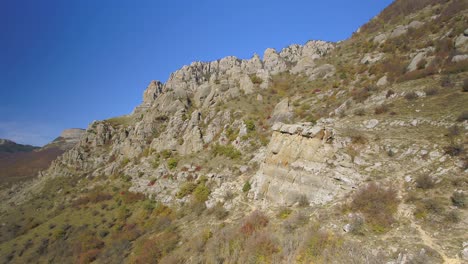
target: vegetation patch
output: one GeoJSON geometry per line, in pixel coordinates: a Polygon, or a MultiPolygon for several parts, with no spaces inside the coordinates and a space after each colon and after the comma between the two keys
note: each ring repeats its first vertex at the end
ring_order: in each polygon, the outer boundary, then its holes
{"type": "Polygon", "coordinates": [[[221,155],[227,157],[231,159],[239,159],[241,156],[241,152],[231,145],[223,145],[217,144],[213,147],[212,152],[212,154],[215,156],[221,155]]]}
{"type": "Polygon", "coordinates": [[[395,221],[393,216],[397,209],[399,202],[396,190],[392,187],[387,188],[375,183],[370,183],[360,188],[354,195],[350,207],[354,211],[359,212],[363,214],[367,223],[368,223],[375,232],[383,232],[389,228],[395,221]]]}

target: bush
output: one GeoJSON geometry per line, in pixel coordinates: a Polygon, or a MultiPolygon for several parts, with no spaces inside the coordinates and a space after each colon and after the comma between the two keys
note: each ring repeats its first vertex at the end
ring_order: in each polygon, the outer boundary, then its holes
{"type": "Polygon", "coordinates": [[[460,208],[465,208],[467,203],[466,202],[466,195],[462,192],[457,192],[457,191],[452,194],[451,199],[453,205],[460,208]]]}
{"type": "Polygon", "coordinates": [[[375,183],[371,183],[360,188],[354,195],[350,206],[352,210],[361,212],[365,217],[366,222],[370,224],[375,231],[379,232],[383,231],[391,225],[394,221],[393,214],[396,212],[399,201],[397,197],[397,192],[393,187],[385,188],[375,183]]]}
{"type": "Polygon", "coordinates": [[[272,259],[272,254],[279,252],[279,246],[277,246],[278,242],[269,234],[265,232],[257,232],[247,239],[245,243],[245,249],[241,257],[239,263],[275,263],[272,259]]]}
{"type": "Polygon", "coordinates": [[[389,106],[387,104],[383,104],[379,106],[378,106],[374,109],[374,113],[377,115],[385,113],[389,111],[389,106]]]}
{"type": "Polygon", "coordinates": [[[249,133],[255,131],[255,125],[253,120],[244,120],[245,126],[246,124],[247,132],[249,133]]]}
{"type": "Polygon", "coordinates": [[[221,203],[218,203],[208,211],[209,214],[213,214],[218,220],[222,220],[226,218],[227,217],[229,213],[224,207],[221,203]]]}
{"type": "Polygon", "coordinates": [[[328,231],[324,230],[317,230],[317,228],[312,228],[306,235],[304,242],[302,251],[304,252],[302,258],[306,258],[305,259],[304,263],[321,263],[320,259],[327,250],[336,247],[339,241],[334,234],[328,231]]]}
{"type": "Polygon", "coordinates": [[[409,101],[415,100],[419,97],[418,96],[415,92],[411,91],[411,92],[406,93],[404,97],[409,101]]]}
{"type": "Polygon", "coordinates": [[[423,204],[424,209],[431,213],[435,214],[439,214],[443,213],[444,209],[443,205],[441,201],[434,198],[427,198],[422,201],[422,206],[423,204]]]}
{"type": "Polygon", "coordinates": [[[453,223],[457,223],[461,221],[461,217],[460,215],[456,210],[452,210],[446,214],[445,219],[448,222],[453,223]]]}
{"type": "Polygon", "coordinates": [[[168,168],[171,170],[177,167],[178,161],[178,160],[174,158],[170,158],[168,161],[168,168]]]}
{"type": "Polygon", "coordinates": [[[155,158],[151,161],[151,165],[153,169],[157,169],[159,166],[160,165],[159,158],[155,158]]]}
{"type": "Polygon", "coordinates": [[[244,184],[243,188],[242,189],[243,192],[246,193],[250,191],[251,187],[251,185],[249,181],[246,181],[244,184]]]}
{"type": "Polygon", "coordinates": [[[255,74],[253,74],[249,76],[252,82],[252,83],[256,84],[260,84],[263,83],[263,80],[255,74]]]}
{"type": "Polygon", "coordinates": [[[351,140],[351,142],[354,144],[360,144],[362,145],[366,143],[367,141],[366,137],[360,134],[354,133],[351,136],[350,134],[351,140]]]}
{"type": "Polygon", "coordinates": [[[269,221],[266,215],[265,215],[261,212],[257,210],[253,212],[243,220],[240,230],[243,234],[248,235],[250,235],[256,231],[268,225],[269,221]]]}
{"type": "Polygon", "coordinates": [[[388,90],[386,94],[386,98],[388,98],[395,94],[395,92],[394,91],[390,89],[391,90],[388,90]]]}
{"type": "Polygon", "coordinates": [[[424,89],[424,93],[425,92],[427,96],[432,96],[437,94],[438,93],[438,89],[434,87],[432,87],[424,89]]]}
{"type": "Polygon", "coordinates": [[[434,187],[435,183],[433,179],[429,176],[424,174],[425,175],[419,175],[416,179],[416,186],[417,188],[426,189],[430,189],[434,187]]]}
{"type": "Polygon", "coordinates": [[[292,210],[291,209],[286,207],[282,207],[281,209],[280,207],[279,213],[278,211],[277,217],[281,219],[285,219],[289,217],[292,212],[292,210]]]}
{"type": "Polygon", "coordinates": [[[359,108],[355,110],[354,113],[355,115],[360,116],[364,116],[365,114],[365,110],[363,108],[359,108]]]}
{"type": "Polygon", "coordinates": [[[203,184],[199,184],[195,189],[193,193],[193,198],[194,196],[195,201],[200,202],[204,202],[209,199],[208,198],[211,192],[209,188],[203,184]]]}
{"type": "Polygon", "coordinates": [[[217,145],[214,146],[212,150],[212,154],[215,156],[221,155],[227,157],[231,159],[239,159],[241,156],[241,152],[231,145],[227,145],[225,146],[217,144],[217,145]]]}
{"type": "Polygon", "coordinates": [[[192,182],[185,182],[181,187],[179,191],[176,195],[177,198],[180,199],[190,194],[194,191],[197,186],[198,185],[192,182]]]}
{"type": "Polygon", "coordinates": [[[458,145],[458,144],[453,143],[444,148],[446,154],[450,155],[451,156],[458,156],[464,152],[464,149],[462,145],[458,145]]]}
{"type": "Polygon", "coordinates": [[[164,150],[159,154],[165,159],[167,159],[171,157],[172,155],[172,151],[170,150],[164,150]]]}

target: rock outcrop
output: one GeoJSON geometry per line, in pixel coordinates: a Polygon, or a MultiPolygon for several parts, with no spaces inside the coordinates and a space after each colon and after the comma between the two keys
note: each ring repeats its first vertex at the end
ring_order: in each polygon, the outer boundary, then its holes
{"type": "Polygon", "coordinates": [[[330,201],[340,194],[346,193],[363,178],[354,168],[350,157],[342,151],[346,143],[345,139],[336,137],[332,123],[324,123],[315,125],[304,123],[288,125],[280,123],[274,124],[272,128],[274,132],[267,148],[266,158],[253,178],[252,183],[252,194],[254,199],[263,201],[263,205],[293,205],[305,196],[310,204],[322,204],[330,201]]]}

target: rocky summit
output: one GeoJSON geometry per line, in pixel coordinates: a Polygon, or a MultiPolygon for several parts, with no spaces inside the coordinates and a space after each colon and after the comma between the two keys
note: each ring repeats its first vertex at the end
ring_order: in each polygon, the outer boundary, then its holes
{"type": "Polygon", "coordinates": [[[194,62],[172,73],[166,83],[151,81],[143,93],[143,101],[130,114],[91,123],[86,130],[68,130],[52,143],[63,142],[70,147],[37,176],[20,184],[1,186],[0,253],[2,263],[70,263],[394,263],[468,263],[468,132],[468,2],[461,0],[397,0],[347,39],[336,43],[312,40],[302,45],[291,45],[281,50],[267,49],[261,57],[255,53],[249,60],[231,56],[210,62],[194,62]]]}

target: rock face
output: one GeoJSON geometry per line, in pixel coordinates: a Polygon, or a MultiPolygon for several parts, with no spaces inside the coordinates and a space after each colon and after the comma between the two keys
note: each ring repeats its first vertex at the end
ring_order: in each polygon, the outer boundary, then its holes
{"type": "MultiPolygon", "coordinates": [[[[303,45],[291,45],[278,52],[273,49],[266,49],[263,60],[256,53],[251,59],[245,60],[230,56],[211,62],[195,62],[185,66],[171,74],[167,82],[151,81],[143,94],[143,102],[135,108],[131,115],[114,118],[112,122],[101,121],[91,124],[74,148],[58,159],[51,167],[52,174],[67,174],[60,165],[69,164],[85,171],[95,170],[94,174],[105,172],[114,172],[117,166],[111,163],[98,170],[99,165],[113,157],[118,162],[126,158],[136,158],[148,147],[157,151],[170,150],[182,155],[187,155],[202,150],[203,146],[212,142],[216,136],[221,135],[220,144],[226,144],[221,140],[226,135],[222,133],[227,125],[236,129],[240,129],[241,123],[232,123],[230,111],[214,111],[214,106],[231,101],[243,94],[253,94],[268,87],[273,74],[288,71],[306,71],[306,75],[325,77],[334,73],[333,65],[315,67],[315,60],[325,55],[335,48],[335,44],[323,41],[310,41],[303,45]],[[111,147],[108,153],[100,153],[99,148],[107,145],[111,147]],[[255,84],[250,77],[254,75],[258,78],[255,84]],[[192,106],[199,110],[193,111],[192,106]]],[[[287,100],[278,105],[273,115],[277,121],[288,121],[292,116],[292,108],[287,100]]]]}
{"type": "Polygon", "coordinates": [[[304,195],[311,204],[322,204],[330,201],[339,194],[349,191],[362,177],[353,167],[350,157],[340,151],[345,146],[345,140],[335,137],[333,128],[329,125],[319,124],[313,126],[309,123],[287,125],[277,122],[273,127],[274,132],[267,148],[266,158],[253,178],[253,187],[252,194],[255,199],[264,201],[264,204],[289,205],[295,204],[304,195]]]}

